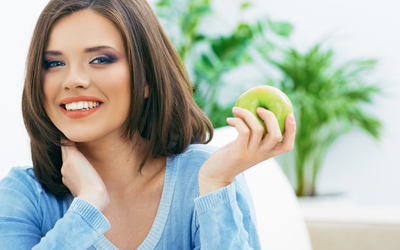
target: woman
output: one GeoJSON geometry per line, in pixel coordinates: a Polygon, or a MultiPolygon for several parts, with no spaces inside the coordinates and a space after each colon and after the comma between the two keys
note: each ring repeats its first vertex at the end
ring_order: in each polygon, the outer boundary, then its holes
{"type": "Polygon", "coordinates": [[[228,118],[227,123],[239,130],[238,138],[219,150],[205,145],[213,136],[212,124],[194,102],[190,82],[178,56],[151,9],[145,0],[51,0],[43,11],[36,26],[28,56],[27,71],[23,95],[23,116],[31,141],[33,168],[14,168],[0,183],[0,249],[182,249],[260,249],[253,204],[242,172],[262,161],[291,150],[294,142],[295,126],[293,115],[289,115],[286,121],[286,131],[283,141],[275,115],[264,109],[258,109],[258,114],[266,123],[269,133],[262,139],[263,127],[249,111],[235,108],[233,112],[238,118],[228,118]]]}

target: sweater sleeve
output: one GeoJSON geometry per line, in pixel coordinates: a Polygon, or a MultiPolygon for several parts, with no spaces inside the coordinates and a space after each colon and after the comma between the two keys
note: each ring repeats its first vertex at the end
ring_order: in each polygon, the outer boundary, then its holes
{"type": "Polygon", "coordinates": [[[227,249],[231,250],[256,249],[261,249],[257,229],[254,207],[243,173],[236,177],[233,183],[223,188],[217,190],[195,199],[195,210],[198,218],[198,227],[195,236],[195,249],[227,249]]]}
{"type": "Polygon", "coordinates": [[[96,242],[98,238],[110,228],[110,224],[103,214],[94,206],[83,199],[75,198],[64,216],[57,221],[52,229],[47,232],[42,232],[43,218],[47,212],[45,204],[41,204],[41,192],[36,181],[25,171],[14,167],[7,176],[0,181],[0,249],[87,249],[96,242]]]}

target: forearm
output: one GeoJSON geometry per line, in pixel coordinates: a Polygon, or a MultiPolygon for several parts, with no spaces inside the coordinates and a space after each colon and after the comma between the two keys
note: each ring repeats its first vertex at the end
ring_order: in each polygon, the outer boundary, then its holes
{"type": "Polygon", "coordinates": [[[64,216],[55,223],[54,227],[43,236],[41,230],[41,221],[34,219],[30,211],[25,207],[21,207],[14,206],[15,213],[9,210],[13,208],[12,205],[5,207],[0,215],[0,249],[33,249],[37,250],[42,249],[87,249],[97,241],[99,237],[105,233],[110,227],[108,220],[91,204],[86,201],[79,199],[75,199],[64,216]]]}
{"type": "Polygon", "coordinates": [[[237,200],[235,185],[233,182],[232,184],[195,199],[195,208],[198,215],[199,231],[201,246],[202,249],[260,249],[257,231],[255,227],[255,218],[252,218],[247,206],[247,202],[242,199],[246,197],[241,197],[237,200]],[[241,203],[242,209],[239,206],[238,202],[241,203]]]}
{"type": "Polygon", "coordinates": [[[110,227],[108,220],[102,215],[100,211],[91,204],[83,199],[75,198],[65,216],[56,223],[53,229],[49,231],[33,249],[87,249],[97,241],[99,237],[105,233],[110,227]]]}

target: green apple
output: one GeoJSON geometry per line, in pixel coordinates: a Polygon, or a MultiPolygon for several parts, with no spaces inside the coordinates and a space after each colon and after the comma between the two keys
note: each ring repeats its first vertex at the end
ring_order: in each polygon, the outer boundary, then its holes
{"type": "Polygon", "coordinates": [[[267,132],[266,126],[263,120],[257,115],[256,110],[259,106],[260,107],[267,109],[274,113],[278,121],[281,132],[284,133],[285,125],[285,120],[288,114],[293,113],[293,108],[292,104],[290,100],[282,91],[277,88],[270,86],[265,85],[261,85],[250,89],[245,92],[241,95],[237,101],[236,106],[242,108],[246,109],[252,112],[257,118],[264,127],[264,131],[263,138],[267,132]]]}

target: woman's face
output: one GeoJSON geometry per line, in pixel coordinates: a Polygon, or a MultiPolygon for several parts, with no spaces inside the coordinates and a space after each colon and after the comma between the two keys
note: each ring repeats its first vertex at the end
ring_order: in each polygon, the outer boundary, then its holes
{"type": "Polygon", "coordinates": [[[45,109],[49,117],[58,129],[70,140],[76,142],[86,142],[96,140],[108,136],[121,136],[125,129],[125,122],[127,118],[130,104],[130,73],[124,43],[119,30],[110,20],[90,10],[82,10],[62,18],[55,23],[50,32],[48,43],[44,55],[42,87],[45,97],[45,109]]]}

